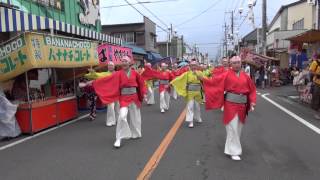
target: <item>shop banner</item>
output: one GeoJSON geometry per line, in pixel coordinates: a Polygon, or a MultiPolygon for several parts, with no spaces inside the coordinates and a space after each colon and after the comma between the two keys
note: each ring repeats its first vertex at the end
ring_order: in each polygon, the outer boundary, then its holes
{"type": "Polygon", "coordinates": [[[132,54],[132,50],[133,49],[120,46],[113,45],[107,44],[103,44],[98,47],[99,63],[102,64],[108,63],[110,61],[116,64],[120,64],[121,58],[122,57],[126,55],[132,58],[133,58],[132,54]]]}
{"type": "Polygon", "coordinates": [[[97,52],[97,43],[89,41],[59,36],[53,36],[44,34],[26,33],[5,44],[0,47],[0,81],[4,81],[15,77],[33,68],[67,68],[91,66],[97,65],[99,64],[97,52]]]}

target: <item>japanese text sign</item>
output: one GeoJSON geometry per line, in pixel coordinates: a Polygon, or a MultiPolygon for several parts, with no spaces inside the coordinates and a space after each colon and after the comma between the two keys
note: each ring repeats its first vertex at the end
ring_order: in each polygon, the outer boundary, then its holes
{"type": "Polygon", "coordinates": [[[124,47],[113,45],[107,44],[103,44],[98,47],[98,51],[99,61],[101,64],[107,63],[110,61],[114,63],[115,64],[119,64],[121,61],[121,57],[126,56],[128,56],[132,58],[132,49],[124,47]]]}
{"type": "Polygon", "coordinates": [[[30,33],[26,33],[8,42],[0,47],[0,81],[4,81],[12,78],[34,68],[68,68],[89,66],[98,65],[99,63],[96,49],[98,44],[84,40],[40,34],[30,33]]]}

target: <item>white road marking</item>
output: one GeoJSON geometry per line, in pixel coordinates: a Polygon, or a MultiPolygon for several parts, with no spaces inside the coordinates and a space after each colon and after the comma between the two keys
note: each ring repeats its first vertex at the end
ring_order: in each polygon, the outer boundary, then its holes
{"type": "Polygon", "coordinates": [[[1,148],[0,146],[0,151],[4,150],[17,145],[29,140],[33,139],[40,136],[48,133],[55,130],[63,127],[76,122],[89,116],[89,114],[88,114],[81,116],[76,119],[70,121],[60,125],[43,131],[32,136],[27,137],[14,142],[3,146],[1,148]]]}
{"type": "Polygon", "coordinates": [[[268,93],[264,94],[263,93],[262,98],[263,98],[268,101],[275,106],[279,108],[279,109],[283,111],[298,121],[312,130],[318,134],[320,134],[320,129],[307,121],[302,118],[294,113],[290,111],[284,107],[267,97],[266,96],[270,94],[268,93]]]}

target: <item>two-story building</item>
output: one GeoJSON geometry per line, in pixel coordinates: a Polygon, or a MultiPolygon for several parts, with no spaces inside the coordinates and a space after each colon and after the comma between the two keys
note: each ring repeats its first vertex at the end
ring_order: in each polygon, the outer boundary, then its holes
{"type": "Polygon", "coordinates": [[[267,47],[268,55],[273,56],[280,59],[280,66],[284,68],[289,66],[290,62],[295,58],[295,54],[289,54],[290,42],[286,39],[293,36],[297,35],[311,29],[316,29],[317,25],[317,9],[315,4],[310,3],[306,0],[300,0],[295,2],[281,7],[276,14],[269,25],[268,29],[267,38],[267,43],[266,41],[267,47]]]}
{"type": "Polygon", "coordinates": [[[143,17],[143,22],[135,23],[118,24],[106,25],[102,25],[102,32],[109,35],[122,39],[127,45],[133,49],[134,57],[135,55],[135,60],[142,61],[143,57],[147,57],[150,61],[154,61],[158,60],[162,58],[158,52],[156,46],[156,24],[148,18],[147,17],[143,17]],[[146,52],[141,51],[140,47],[141,48],[143,48],[146,52]],[[134,46],[136,46],[139,48],[134,48],[134,46]]]}
{"type": "Polygon", "coordinates": [[[262,51],[260,44],[261,43],[262,35],[262,30],[261,28],[257,28],[250,32],[241,39],[241,43],[240,44],[241,48],[245,48],[250,50],[252,52],[257,53],[261,53],[262,51]]]}
{"type": "Polygon", "coordinates": [[[164,57],[168,57],[166,56],[182,59],[183,55],[184,54],[186,50],[184,44],[184,40],[183,36],[179,37],[177,36],[173,36],[170,42],[159,42],[157,43],[157,47],[159,51],[159,53],[164,57]]]}

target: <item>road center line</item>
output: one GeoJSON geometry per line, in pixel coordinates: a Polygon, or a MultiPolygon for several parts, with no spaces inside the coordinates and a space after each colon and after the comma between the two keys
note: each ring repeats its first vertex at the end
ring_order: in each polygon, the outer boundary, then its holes
{"type": "Polygon", "coordinates": [[[162,141],[159,146],[149,160],[142,171],[137,178],[137,180],[146,180],[150,179],[151,175],[158,165],[161,159],[165,153],[168,147],[172,141],[181,125],[184,122],[186,114],[186,109],[184,109],[178,118],[175,123],[162,141]]]}
{"type": "Polygon", "coordinates": [[[268,93],[264,94],[263,93],[262,98],[263,98],[268,101],[272,104],[292,117],[306,126],[318,134],[320,134],[320,129],[315,126],[302,118],[294,113],[290,111],[284,107],[267,97],[266,96],[270,94],[268,93]]]}
{"type": "Polygon", "coordinates": [[[11,147],[15,146],[24,142],[35,138],[48,133],[55,130],[76,122],[89,116],[89,114],[88,114],[81,116],[76,119],[70,121],[60,125],[43,131],[36,134],[32,136],[27,137],[14,142],[3,146],[1,148],[0,146],[0,151],[4,150],[11,147]]]}

